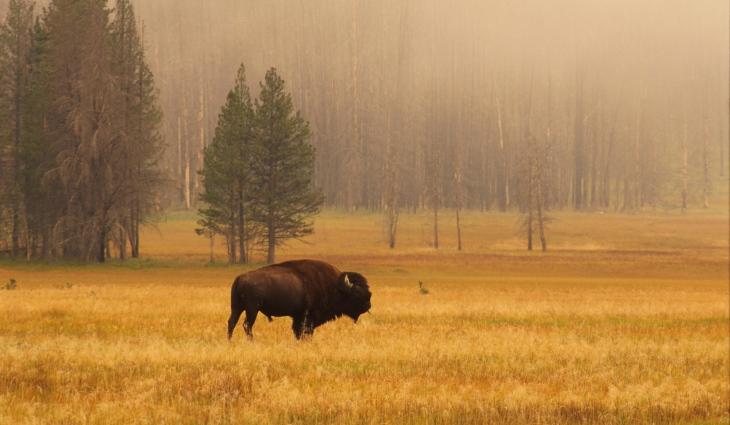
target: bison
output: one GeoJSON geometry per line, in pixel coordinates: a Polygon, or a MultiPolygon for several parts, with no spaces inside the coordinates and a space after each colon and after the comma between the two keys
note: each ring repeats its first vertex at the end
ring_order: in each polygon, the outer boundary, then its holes
{"type": "Polygon", "coordinates": [[[312,260],[298,260],[271,265],[240,275],[234,280],[231,290],[231,312],[228,322],[228,335],[229,341],[242,312],[247,312],[243,327],[248,337],[253,338],[252,331],[258,312],[262,312],[270,321],[272,317],[290,316],[293,320],[292,329],[297,339],[312,335],[315,328],[327,322],[345,315],[357,322],[359,316],[369,311],[371,307],[371,294],[366,278],[357,272],[341,272],[335,267],[325,262],[312,260]]]}

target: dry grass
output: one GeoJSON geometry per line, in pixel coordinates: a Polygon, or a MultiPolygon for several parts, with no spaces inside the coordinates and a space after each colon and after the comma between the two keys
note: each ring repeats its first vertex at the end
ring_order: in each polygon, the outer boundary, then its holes
{"type": "Polygon", "coordinates": [[[225,340],[229,284],[241,267],[206,266],[207,242],[193,234],[191,216],[176,215],[145,235],[144,256],[156,259],[123,265],[92,266],[32,265],[0,265],[0,285],[13,276],[19,282],[16,291],[0,291],[0,423],[126,424],[131,423],[304,423],[480,423],[726,423],[730,417],[730,362],[727,213],[641,216],[557,214],[551,237],[552,252],[527,254],[515,236],[516,216],[472,213],[465,215],[465,253],[454,251],[450,216],[444,219],[443,250],[428,248],[430,226],[427,215],[404,216],[399,249],[386,249],[379,216],[360,214],[353,217],[329,211],[320,218],[310,244],[294,243],[283,250],[282,257],[313,257],[331,260],[343,268],[362,271],[372,280],[374,311],[355,326],[345,319],[320,327],[311,341],[296,342],[291,334],[289,319],[260,320],[255,327],[256,341],[248,343],[238,328],[233,345],[225,340]],[[423,280],[431,293],[420,296],[416,282],[423,280]]]}

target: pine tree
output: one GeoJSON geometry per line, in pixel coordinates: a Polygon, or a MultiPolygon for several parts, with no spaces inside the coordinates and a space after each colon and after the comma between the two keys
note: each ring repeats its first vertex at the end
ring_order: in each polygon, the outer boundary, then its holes
{"type": "Polygon", "coordinates": [[[107,243],[111,230],[116,224],[114,210],[122,199],[123,179],[118,179],[120,163],[116,161],[122,150],[119,135],[118,120],[114,119],[118,111],[119,90],[111,71],[110,39],[108,29],[109,13],[105,1],[53,0],[50,5],[45,21],[49,32],[49,59],[52,70],[52,93],[58,120],[52,121],[55,147],[59,152],[56,166],[52,171],[52,177],[61,182],[66,201],[58,225],[64,256],[104,262],[108,256],[107,243]]]}
{"type": "Polygon", "coordinates": [[[266,74],[259,96],[255,103],[256,137],[253,153],[253,204],[252,219],[262,225],[265,239],[268,249],[267,261],[272,264],[275,260],[275,248],[291,238],[298,238],[312,233],[311,217],[318,213],[323,202],[323,195],[313,187],[314,158],[315,150],[309,143],[309,126],[299,112],[294,112],[290,94],[286,93],[284,81],[278,76],[275,69],[271,68],[266,74]]]}
{"type": "Polygon", "coordinates": [[[159,131],[162,119],[162,113],[159,105],[154,77],[145,60],[144,52],[138,57],[137,78],[134,85],[135,101],[133,105],[133,119],[135,142],[132,146],[133,160],[132,166],[131,193],[133,194],[131,208],[131,226],[129,231],[132,248],[132,257],[139,258],[140,242],[140,225],[148,221],[159,208],[157,201],[159,190],[164,180],[160,167],[160,163],[164,150],[163,138],[159,131]]]}
{"type": "Polygon", "coordinates": [[[161,152],[161,141],[158,129],[161,116],[158,106],[152,75],[145,62],[141,42],[137,33],[133,9],[129,3],[121,0],[116,3],[117,10],[112,21],[104,0],[52,0],[44,21],[48,32],[50,77],[54,109],[49,124],[54,150],[58,152],[55,167],[46,175],[59,185],[66,201],[54,226],[63,256],[103,262],[111,255],[110,242],[115,241],[122,257],[126,246],[125,237],[130,239],[133,257],[139,254],[138,227],[154,207],[157,187],[160,181],[157,163],[161,152]]]}
{"type": "Polygon", "coordinates": [[[137,74],[138,57],[142,54],[136,27],[132,5],[126,0],[117,0],[114,9],[114,18],[111,23],[112,53],[112,60],[113,70],[117,78],[121,96],[119,108],[121,113],[116,117],[120,121],[122,145],[121,154],[118,160],[123,164],[122,169],[126,175],[120,177],[129,182],[129,192],[124,194],[126,199],[125,203],[129,206],[128,210],[120,211],[118,233],[116,239],[121,259],[126,257],[127,239],[131,242],[133,257],[136,250],[136,239],[134,229],[135,194],[132,188],[135,186],[132,181],[134,179],[133,166],[135,160],[133,144],[137,143],[134,124],[135,82],[137,74]]]}
{"type": "Polygon", "coordinates": [[[127,184],[123,195],[128,208],[119,210],[119,233],[116,237],[121,258],[126,255],[126,243],[129,239],[132,257],[138,257],[140,244],[139,231],[140,225],[153,210],[156,190],[161,181],[157,164],[162,152],[162,139],[158,131],[162,116],[157,101],[154,79],[145,60],[144,51],[137,27],[134,9],[129,0],[117,0],[110,28],[112,43],[112,57],[113,72],[119,84],[121,97],[119,107],[121,111],[116,118],[120,121],[121,154],[119,160],[122,164],[123,178],[127,184]]]}
{"type": "Polygon", "coordinates": [[[203,170],[200,172],[203,179],[203,191],[200,198],[206,205],[199,210],[200,219],[199,223],[208,235],[222,234],[226,237],[228,249],[229,263],[247,263],[249,253],[248,247],[256,232],[256,224],[249,219],[251,183],[251,151],[254,132],[253,109],[249,90],[246,84],[245,66],[241,65],[238,71],[234,88],[229,92],[226,103],[221,110],[213,142],[205,149],[203,170]]]}
{"type": "Polygon", "coordinates": [[[4,192],[3,203],[9,206],[11,243],[11,254],[18,257],[21,249],[21,238],[25,233],[23,202],[20,182],[23,166],[20,160],[20,153],[23,136],[23,121],[27,98],[28,70],[28,58],[31,43],[30,36],[33,23],[33,3],[27,0],[10,0],[7,17],[0,28],[0,108],[3,119],[0,123],[0,148],[0,156],[4,156],[3,167],[4,192]]]}
{"type": "Polygon", "coordinates": [[[33,8],[30,0],[11,0],[7,20],[0,28],[0,142],[0,222],[11,223],[0,228],[0,239],[10,239],[11,252],[17,256],[24,242],[26,257],[59,255],[78,259],[104,261],[112,254],[110,243],[115,240],[121,257],[125,257],[126,239],[130,241],[133,256],[139,255],[139,227],[156,207],[157,189],[161,181],[158,162],[162,153],[162,141],[159,131],[161,117],[153,76],[145,61],[143,46],[137,31],[133,8],[128,0],[117,0],[113,21],[106,0],[51,0],[41,19],[33,20],[33,8]],[[8,227],[10,236],[2,235],[8,227]]]}
{"type": "Polygon", "coordinates": [[[40,20],[36,20],[31,36],[32,40],[28,67],[29,76],[24,124],[24,137],[21,146],[21,161],[25,165],[21,185],[25,206],[26,220],[28,224],[29,239],[32,243],[30,247],[34,255],[49,259],[52,249],[52,227],[58,218],[57,211],[52,205],[59,205],[64,202],[60,195],[61,191],[58,183],[44,178],[45,174],[54,167],[57,152],[53,150],[52,137],[48,130],[48,121],[53,118],[52,100],[49,95],[51,86],[48,59],[48,33],[40,20]]]}

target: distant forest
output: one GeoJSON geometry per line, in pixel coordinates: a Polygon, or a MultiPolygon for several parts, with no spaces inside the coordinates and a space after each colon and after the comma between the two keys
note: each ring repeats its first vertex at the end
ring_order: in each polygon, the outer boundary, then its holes
{"type": "MultiPolygon", "coordinates": [[[[325,204],[350,210],[364,209],[396,214],[408,210],[449,208],[512,211],[563,209],[636,212],[644,209],[707,207],[718,183],[728,177],[728,4],[724,2],[689,2],[681,0],[570,0],[513,2],[466,0],[448,3],[431,0],[383,0],[363,1],[279,0],[263,1],[135,0],[136,22],[145,62],[155,79],[154,104],[163,112],[159,123],[160,153],[154,168],[161,178],[157,192],[145,197],[148,210],[201,207],[203,153],[212,140],[219,115],[239,63],[246,63],[251,81],[262,81],[265,70],[274,65],[290,89],[295,108],[309,121],[315,156],[314,183],[324,194],[325,204]]],[[[6,13],[8,0],[0,0],[0,14],[6,13]]],[[[97,3],[101,1],[63,0],[67,3],[97,3]]]]}
{"type": "Polygon", "coordinates": [[[650,208],[682,208],[683,191],[689,207],[703,207],[721,175],[727,175],[728,135],[728,6],[727,2],[563,0],[515,2],[468,0],[446,3],[434,0],[314,1],[298,0],[201,2],[196,0],[136,1],[152,68],[157,76],[165,118],[163,130],[168,147],[164,166],[177,185],[167,202],[175,207],[198,202],[200,183],[195,171],[202,167],[201,149],[210,143],[219,112],[239,63],[246,63],[252,81],[261,81],[267,68],[274,65],[290,87],[295,105],[310,123],[316,158],[315,180],[329,206],[380,210],[389,207],[408,209],[463,206],[476,209],[516,210],[528,204],[529,168],[539,166],[546,205],[550,208],[633,211],[650,208]]]}

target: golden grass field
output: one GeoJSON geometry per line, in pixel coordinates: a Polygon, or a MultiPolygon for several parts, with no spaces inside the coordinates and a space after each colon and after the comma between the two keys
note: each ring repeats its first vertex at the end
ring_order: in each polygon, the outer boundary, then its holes
{"type": "Polygon", "coordinates": [[[518,234],[517,215],[470,212],[464,218],[464,253],[454,250],[453,214],[445,213],[442,223],[442,250],[429,248],[431,224],[429,213],[403,216],[398,249],[387,250],[380,215],[325,212],[316,220],[316,232],[305,243],[294,242],[280,251],[280,259],[308,257],[329,260],[342,269],[360,271],[370,279],[374,309],[356,325],[344,318],[319,328],[310,341],[294,340],[288,319],[257,320],[253,343],[246,340],[239,325],[231,344],[225,338],[231,280],[247,267],[223,265],[223,248],[217,247],[218,264],[208,265],[208,241],[195,235],[193,214],[176,213],[144,232],[142,261],[103,265],[25,265],[0,263],[0,286],[11,277],[19,282],[16,290],[0,292],[0,424],[257,424],[364,423],[375,424],[592,423],[621,424],[648,423],[724,424],[730,420],[730,316],[728,277],[728,215],[726,209],[685,215],[664,213],[635,215],[554,213],[547,254],[526,252],[518,234]],[[426,296],[418,292],[419,279],[431,292],[426,296]]]}

